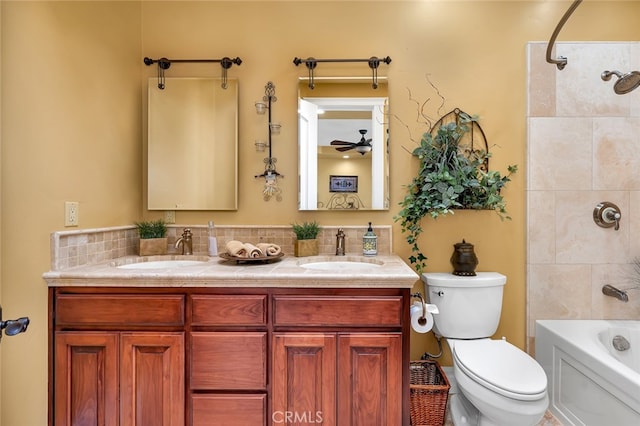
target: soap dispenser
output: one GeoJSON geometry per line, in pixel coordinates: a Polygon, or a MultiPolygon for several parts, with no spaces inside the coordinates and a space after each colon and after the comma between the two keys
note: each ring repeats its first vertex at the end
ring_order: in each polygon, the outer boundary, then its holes
{"type": "Polygon", "coordinates": [[[209,221],[208,224],[208,252],[209,256],[217,256],[218,254],[217,243],[217,239],[215,235],[214,226],[214,225],[213,221],[209,221]]]}
{"type": "Polygon", "coordinates": [[[377,255],[377,236],[373,231],[371,222],[369,222],[368,228],[363,237],[363,256],[373,256],[377,255]]]}

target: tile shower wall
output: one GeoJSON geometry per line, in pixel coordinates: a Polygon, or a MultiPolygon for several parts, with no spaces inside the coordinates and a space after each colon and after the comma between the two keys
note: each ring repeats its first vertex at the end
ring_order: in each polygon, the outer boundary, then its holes
{"type": "Polygon", "coordinates": [[[535,321],[539,319],[640,319],[640,271],[634,271],[634,259],[640,258],[640,89],[625,95],[617,95],[612,89],[616,76],[606,83],[600,76],[604,70],[618,70],[624,73],[640,69],[640,43],[557,43],[554,55],[568,57],[568,63],[563,71],[546,62],[546,43],[528,43],[527,50],[528,67],[527,230],[527,307],[529,347],[533,348],[535,321]],[[619,231],[597,226],[592,217],[595,206],[602,201],[609,201],[619,205],[622,215],[619,231]],[[629,302],[625,303],[603,295],[601,289],[607,283],[629,292],[629,302]]]}
{"type": "MultiPolygon", "coordinates": [[[[54,232],[51,236],[51,270],[57,270],[103,262],[125,256],[137,255],[139,238],[135,226],[117,227],[54,232]]],[[[291,226],[262,226],[258,225],[238,226],[223,226],[215,227],[219,251],[223,253],[227,241],[234,240],[254,243],[267,242],[280,245],[285,254],[293,254],[295,237],[291,226]]],[[[185,227],[189,227],[193,234],[193,254],[198,255],[206,255],[208,251],[208,228],[203,225],[167,225],[167,235],[170,252],[185,227]]],[[[362,254],[362,243],[364,234],[367,230],[367,226],[344,226],[346,249],[347,254],[362,254]]],[[[318,235],[319,245],[319,254],[328,255],[335,255],[337,226],[322,226],[318,235]]],[[[372,227],[377,236],[378,255],[389,255],[393,252],[391,244],[391,226],[385,225],[372,227]]]]}

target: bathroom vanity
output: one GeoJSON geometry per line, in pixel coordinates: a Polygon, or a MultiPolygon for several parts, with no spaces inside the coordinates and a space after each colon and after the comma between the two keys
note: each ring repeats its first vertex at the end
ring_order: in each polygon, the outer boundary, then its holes
{"type": "MultiPolygon", "coordinates": [[[[142,259],[133,257],[103,264],[53,271],[44,275],[49,287],[50,335],[50,424],[63,425],[93,423],[105,424],[242,425],[310,424],[341,425],[409,425],[409,320],[410,290],[419,277],[397,256],[378,256],[370,269],[358,262],[359,268],[307,269],[301,262],[314,262],[314,258],[285,257],[276,263],[253,265],[237,265],[214,258],[184,266],[163,265],[159,268],[121,268],[125,264],[142,259]]],[[[346,256],[341,261],[369,260],[346,256]]],[[[326,264],[336,257],[319,257],[326,264]]]]}

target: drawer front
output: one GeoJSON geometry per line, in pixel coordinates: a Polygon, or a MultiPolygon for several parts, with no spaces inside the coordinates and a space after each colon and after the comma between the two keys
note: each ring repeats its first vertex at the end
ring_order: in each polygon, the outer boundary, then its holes
{"type": "Polygon", "coordinates": [[[397,327],[402,326],[402,297],[398,296],[299,296],[274,296],[274,326],[324,326],[397,327]]]}
{"type": "Polygon", "coordinates": [[[236,426],[255,426],[266,425],[266,394],[242,394],[238,395],[228,394],[194,394],[191,398],[192,424],[194,426],[231,425],[236,426]]]}
{"type": "Polygon", "coordinates": [[[190,381],[192,390],[266,390],[266,355],[267,343],[266,332],[192,332],[191,336],[190,365],[191,377],[190,381]]]}
{"type": "Polygon", "coordinates": [[[57,326],[85,325],[108,326],[180,326],[184,324],[184,295],[104,295],[59,295],[56,299],[56,316],[55,320],[57,326]]]}
{"type": "Polygon", "coordinates": [[[197,326],[202,325],[266,325],[266,295],[192,295],[192,324],[197,326]]]}

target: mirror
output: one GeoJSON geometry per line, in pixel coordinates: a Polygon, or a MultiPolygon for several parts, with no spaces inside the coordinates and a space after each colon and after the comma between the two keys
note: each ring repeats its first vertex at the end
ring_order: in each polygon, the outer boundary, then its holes
{"type": "Polygon", "coordinates": [[[228,79],[228,89],[222,89],[220,78],[166,78],[164,91],[157,88],[157,78],[149,78],[148,86],[148,210],[237,210],[237,182],[238,154],[237,150],[238,118],[238,82],[234,79],[228,79]]]}
{"type": "Polygon", "coordinates": [[[378,89],[372,89],[371,79],[344,78],[328,79],[315,78],[315,89],[308,89],[308,79],[302,78],[298,84],[299,144],[299,210],[389,210],[388,109],[388,90],[386,81],[379,81],[378,89]]]}

